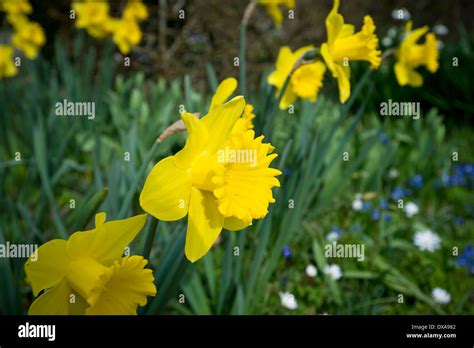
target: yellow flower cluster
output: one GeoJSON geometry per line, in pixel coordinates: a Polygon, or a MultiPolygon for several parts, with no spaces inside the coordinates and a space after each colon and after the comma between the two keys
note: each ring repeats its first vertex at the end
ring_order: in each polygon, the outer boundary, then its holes
{"type": "Polygon", "coordinates": [[[148,18],[148,11],[146,6],[139,0],[129,0],[126,4],[121,18],[114,18],[109,15],[109,3],[106,1],[101,2],[90,0],[84,1],[73,1],[72,8],[76,14],[76,28],[85,29],[91,36],[97,39],[112,38],[122,54],[126,55],[130,52],[132,48],[139,44],[142,38],[142,33],[138,23],[148,18]]]}
{"type": "Polygon", "coordinates": [[[44,32],[42,28],[38,23],[30,21],[27,16],[32,13],[32,8],[28,0],[3,0],[0,4],[0,12],[5,12],[7,21],[13,27],[13,32],[10,45],[0,45],[0,79],[14,76],[19,72],[13,58],[14,50],[17,49],[22,52],[29,59],[35,59],[38,55],[40,48],[45,44],[46,40],[44,32]]]}
{"type": "Polygon", "coordinates": [[[281,47],[276,64],[276,70],[268,76],[267,82],[276,87],[278,95],[287,77],[291,73],[290,80],[279,105],[280,109],[285,109],[299,97],[315,102],[318,93],[323,84],[323,78],[327,66],[333,77],[337,79],[339,88],[339,98],[342,103],[346,102],[350,95],[350,72],[349,61],[368,61],[373,68],[378,68],[381,62],[381,51],[377,50],[378,39],[375,33],[375,26],[371,16],[365,16],[362,29],[356,33],[353,25],[346,24],[342,15],[338,13],[339,5],[339,0],[334,0],[334,5],[326,20],[327,41],[320,46],[320,53],[326,65],[319,61],[303,65],[292,74],[292,70],[296,62],[308,51],[315,50],[314,46],[308,46],[298,49],[293,53],[287,46],[281,47]]]}
{"type": "MultiPolygon", "coordinates": [[[[318,52],[314,46],[306,46],[293,52],[286,45],[280,49],[276,63],[276,69],[267,77],[267,82],[276,87],[278,97],[288,77],[289,81],[279,103],[280,109],[285,109],[298,98],[316,101],[317,95],[323,84],[324,73],[327,67],[338,83],[340,103],[345,103],[349,98],[351,93],[350,78],[350,61],[365,61],[369,63],[372,69],[377,69],[382,62],[381,51],[377,49],[379,40],[375,33],[376,26],[370,16],[365,16],[361,30],[356,33],[353,25],[345,23],[342,15],[338,13],[340,0],[334,0],[333,8],[326,19],[327,41],[321,45],[319,52],[324,61],[325,65],[319,61],[311,62],[294,69],[297,62],[301,60],[305,53],[311,51],[318,52]]],[[[406,35],[396,53],[398,60],[394,67],[397,80],[400,85],[409,85],[413,87],[422,86],[423,78],[415,69],[423,65],[432,73],[437,71],[439,63],[438,43],[434,34],[428,32],[427,26],[411,31],[411,22],[409,22],[406,35]],[[424,44],[418,44],[417,41],[426,33],[426,39],[424,44]]]]}

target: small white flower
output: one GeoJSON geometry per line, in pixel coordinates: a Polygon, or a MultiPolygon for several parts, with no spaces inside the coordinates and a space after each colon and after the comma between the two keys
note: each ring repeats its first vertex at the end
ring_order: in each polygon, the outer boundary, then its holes
{"type": "Polygon", "coordinates": [[[394,20],[399,20],[406,21],[411,19],[411,15],[409,11],[405,8],[401,8],[397,9],[394,9],[392,12],[392,18],[396,19],[394,20]]]}
{"type": "Polygon", "coordinates": [[[313,265],[311,264],[307,265],[305,272],[306,271],[307,276],[312,278],[317,276],[318,272],[316,267],[313,265]]]}
{"type": "Polygon", "coordinates": [[[298,307],[298,305],[294,295],[288,292],[281,292],[279,293],[280,297],[282,306],[288,309],[293,310],[297,309],[298,307]]]}
{"type": "Polygon", "coordinates": [[[426,251],[433,252],[438,249],[440,248],[440,244],[441,240],[439,236],[435,233],[429,230],[425,230],[423,231],[419,231],[415,233],[414,238],[414,244],[422,251],[426,251]]]}
{"type": "Polygon", "coordinates": [[[433,26],[433,31],[435,34],[443,36],[448,34],[449,30],[448,29],[445,25],[441,24],[440,24],[433,26]]]}
{"type": "Polygon", "coordinates": [[[387,32],[388,37],[393,38],[395,38],[397,35],[397,28],[393,27],[391,27],[387,32]]]}
{"type": "Polygon", "coordinates": [[[388,177],[391,179],[394,179],[398,177],[399,175],[399,171],[395,168],[391,168],[388,173],[388,177]]]}
{"type": "Polygon", "coordinates": [[[407,217],[410,218],[419,213],[419,208],[415,203],[411,202],[407,202],[404,209],[407,217]]]}
{"type": "Polygon", "coordinates": [[[448,304],[451,300],[451,295],[444,289],[437,287],[432,290],[432,296],[435,302],[441,304],[448,304]]]}
{"type": "Polygon", "coordinates": [[[355,211],[361,211],[363,207],[363,201],[360,199],[356,198],[352,203],[352,209],[355,211]]]}
{"type": "Polygon", "coordinates": [[[326,235],[326,240],[330,241],[331,242],[339,240],[340,236],[340,234],[336,231],[332,231],[326,235]]]}
{"type": "Polygon", "coordinates": [[[332,264],[330,265],[326,265],[324,269],[324,273],[330,277],[331,279],[336,281],[342,277],[342,274],[340,266],[336,264],[332,264]]]}
{"type": "Polygon", "coordinates": [[[387,36],[388,37],[384,37],[381,42],[384,47],[388,47],[392,45],[393,43],[393,42],[392,38],[391,38],[387,36]]]}

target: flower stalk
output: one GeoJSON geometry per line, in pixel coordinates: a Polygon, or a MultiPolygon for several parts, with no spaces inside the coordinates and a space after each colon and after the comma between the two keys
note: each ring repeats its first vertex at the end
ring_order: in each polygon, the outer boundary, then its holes
{"type": "Polygon", "coordinates": [[[247,29],[248,23],[254,11],[257,4],[257,0],[251,0],[244,11],[244,15],[241,22],[240,27],[240,37],[239,60],[240,72],[239,76],[240,92],[245,97],[247,93],[246,84],[247,84],[246,77],[246,41],[247,29]]]}

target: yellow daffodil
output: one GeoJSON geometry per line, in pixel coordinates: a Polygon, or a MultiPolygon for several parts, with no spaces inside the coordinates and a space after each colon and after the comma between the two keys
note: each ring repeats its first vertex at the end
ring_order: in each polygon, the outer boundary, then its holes
{"type": "Polygon", "coordinates": [[[25,270],[27,281],[31,285],[35,296],[44,291],[32,304],[29,310],[29,315],[56,315],[79,314],[104,315],[135,315],[138,306],[144,306],[147,301],[147,296],[156,296],[156,290],[152,270],[145,268],[147,261],[140,256],[122,256],[126,247],[131,243],[142,228],[146,220],[145,214],[122,220],[105,222],[106,217],[105,213],[98,213],[95,219],[96,229],[72,234],[68,240],[55,239],[41,246],[31,258],[25,263],[25,270]]]}
{"type": "Polygon", "coordinates": [[[372,18],[368,15],[364,17],[364,23],[361,31],[354,33],[355,30],[353,25],[345,24],[343,16],[338,13],[339,4],[339,0],[334,0],[334,4],[332,9],[326,20],[327,38],[327,42],[321,46],[321,53],[329,69],[338,82],[340,103],[344,103],[350,96],[350,72],[349,61],[366,61],[370,63],[372,68],[378,68],[381,62],[381,51],[377,50],[378,42],[378,38],[375,34],[375,26],[372,18]]]}
{"type": "Polygon", "coordinates": [[[184,148],[173,156],[167,157],[154,166],[147,178],[140,196],[140,203],[143,209],[160,220],[171,221],[178,220],[188,215],[188,224],[186,237],[185,254],[192,263],[204,256],[211,248],[223,228],[230,230],[240,230],[251,224],[253,219],[259,219],[267,216],[269,203],[275,202],[272,193],[272,188],[279,185],[279,181],[274,177],[281,174],[279,170],[268,167],[277,154],[271,154],[273,147],[269,144],[262,143],[263,136],[255,138],[255,132],[250,129],[243,131],[233,130],[244,111],[246,105],[243,96],[238,96],[225,103],[237,86],[236,79],[230,78],[221,83],[212,99],[208,114],[200,119],[190,113],[184,112],[181,117],[189,134],[184,148]]]}
{"type": "Polygon", "coordinates": [[[12,37],[12,44],[17,48],[23,51],[26,57],[30,59],[35,59],[37,56],[40,48],[44,45],[46,40],[44,32],[42,28],[38,23],[34,22],[26,22],[18,26],[12,37]]]}
{"type": "Polygon", "coordinates": [[[281,23],[283,19],[283,15],[282,14],[279,6],[285,6],[288,10],[296,8],[295,7],[295,0],[258,0],[259,4],[265,7],[268,14],[273,19],[274,23],[277,28],[281,27],[281,23]]]}
{"type": "Polygon", "coordinates": [[[100,39],[104,38],[110,35],[112,32],[113,21],[109,16],[109,5],[107,2],[97,1],[86,1],[84,2],[74,1],[71,6],[76,13],[76,27],[86,29],[89,34],[95,38],[100,39]]]}
{"type": "MultiPolygon", "coordinates": [[[[428,33],[425,37],[425,42],[422,44],[418,44],[417,41],[428,32],[428,27],[425,26],[411,31],[409,30],[402,42],[397,52],[398,60],[394,67],[395,74],[398,82],[401,86],[409,85],[413,87],[420,87],[423,83],[423,78],[415,69],[421,66],[425,66],[431,73],[435,73],[439,67],[439,61],[438,43],[434,33],[428,33]]],[[[411,29],[411,21],[408,25],[408,29],[411,29]]]]}
{"type": "Polygon", "coordinates": [[[30,4],[28,0],[3,0],[1,1],[0,2],[0,11],[4,11],[10,15],[29,14],[31,14],[32,10],[31,4],[30,4]]]}
{"type": "Polygon", "coordinates": [[[10,23],[15,29],[16,30],[21,30],[21,27],[27,25],[29,22],[29,20],[27,16],[23,14],[8,14],[6,18],[8,23],[10,23]]]}
{"type": "Polygon", "coordinates": [[[132,20],[127,20],[123,19],[114,21],[113,28],[113,40],[119,49],[122,54],[128,54],[133,47],[139,44],[142,37],[142,33],[139,26],[136,21],[132,20]]]}
{"type": "MultiPolygon", "coordinates": [[[[280,109],[285,109],[297,99],[298,97],[312,101],[316,101],[318,93],[323,83],[323,78],[326,68],[322,62],[318,61],[313,63],[303,65],[296,70],[291,77],[279,105],[280,109]]],[[[293,53],[289,47],[285,46],[280,49],[276,64],[276,70],[271,73],[267,78],[267,82],[277,88],[277,95],[279,94],[288,75],[299,58],[306,52],[314,49],[314,46],[306,46],[299,49],[293,53]]]]}
{"type": "Polygon", "coordinates": [[[123,14],[123,18],[127,20],[134,21],[142,21],[148,18],[148,11],[146,6],[139,0],[129,0],[126,5],[123,14]]]}
{"type": "Polygon", "coordinates": [[[13,57],[13,53],[14,51],[12,47],[7,45],[0,45],[0,79],[3,79],[5,77],[10,77],[15,76],[18,72],[18,70],[14,63],[13,57]]]}

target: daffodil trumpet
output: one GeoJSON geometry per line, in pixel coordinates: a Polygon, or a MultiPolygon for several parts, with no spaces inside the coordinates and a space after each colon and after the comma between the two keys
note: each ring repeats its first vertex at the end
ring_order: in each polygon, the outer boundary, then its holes
{"type": "MultiPolygon", "coordinates": [[[[267,78],[268,83],[272,85],[276,88],[276,97],[277,101],[275,105],[283,110],[288,108],[297,98],[301,98],[316,102],[319,91],[323,84],[323,79],[326,68],[324,64],[318,58],[320,51],[311,45],[300,48],[294,52],[287,46],[280,48],[276,63],[276,68],[267,78]]],[[[275,106],[272,110],[272,115],[276,110],[275,106]]]]}
{"type": "Polygon", "coordinates": [[[280,105],[279,104],[284,94],[288,84],[292,76],[298,68],[299,68],[305,65],[314,63],[314,62],[318,61],[318,57],[320,53],[319,49],[315,48],[308,51],[306,52],[300,56],[300,57],[293,66],[286,78],[282,88],[279,94],[278,95],[278,99],[276,105],[280,105]]]}

